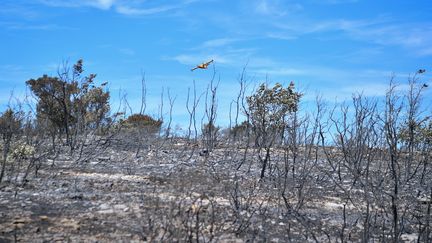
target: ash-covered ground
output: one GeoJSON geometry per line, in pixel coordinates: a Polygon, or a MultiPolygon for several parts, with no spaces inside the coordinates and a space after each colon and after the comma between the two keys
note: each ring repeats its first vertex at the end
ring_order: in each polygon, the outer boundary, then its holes
{"type": "MultiPolygon", "coordinates": [[[[0,242],[45,242],[62,241],[79,242],[110,242],[115,241],[136,242],[320,242],[361,241],[364,233],[365,200],[354,200],[365,196],[376,197],[375,192],[365,192],[358,183],[354,185],[349,173],[343,172],[341,181],[323,159],[298,160],[296,167],[290,166],[283,150],[274,150],[265,179],[260,179],[261,166],[254,149],[237,147],[216,148],[211,152],[184,144],[174,143],[168,146],[138,151],[138,157],[135,151],[116,149],[107,149],[88,160],[75,160],[64,154],[42,161],[36,176],[32,171],[23,183],[20,172],[3,184],[0,191],[0,242]]],[[[386,226],[385,218],[379,218],[381,206],[374,202],[368,205],[370,214],[375,216],[375,225],[386,226]]],[[[391,231],[386,235],[374,234],[383,230],[370,227],[370,240],[385,241],[391,236],[391,231]]],[[[415,232],[407,227],[401,239],[405,241],[417,241],[415,232]]]]}

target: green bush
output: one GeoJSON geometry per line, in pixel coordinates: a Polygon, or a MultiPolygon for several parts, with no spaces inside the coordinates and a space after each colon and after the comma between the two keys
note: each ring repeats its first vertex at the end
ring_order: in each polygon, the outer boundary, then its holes
{"type": "Polygon", "coordinates": [[[140,114],[133,114],[128,117],[124,122],[123,120],[123,125],[128,129],[136,129],[143,130],[147,131],[151,133],[155,133],[160,131],[163,121],[159,119],[156,119],[148,115],[140,114]]]}
{"type": "Polygon", "coordinates": [[[294,91],[294,84],[292,83],[286,88],[277,82],[274,87],[270,88],[265,84],[261,84],[255,93],[247,98],[248,108],[249,108],[248,113],[252,126],[254,132],[258,139],[257,141],[257,145],[267,147],[272,145],[276,135],[282,133],[286,124],[285,123],[286,117],[291,113],[297,111],[299,102],[302,94],[294,91]]]}
{"type": "Polygon", "coordinates": [[[26,159],[34,155],[36,151],[34,147],[26,144],[17,144],[13,149],[10,154],[10,157],[14,159],[19,160],[26,159]]]}

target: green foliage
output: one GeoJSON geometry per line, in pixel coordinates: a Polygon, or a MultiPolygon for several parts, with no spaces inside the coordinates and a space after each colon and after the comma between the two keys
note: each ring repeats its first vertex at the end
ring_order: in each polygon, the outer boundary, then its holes
{"type": "Polygon", "coordinates": [[[26,144],[17,144],[13,149],[10,154],[10,158],[12,158],[16,160],[21,160],[26,159],[34,155],[36,151],[34,147],[26,144]]]}
{"type": "Polygon", "coordinates": [[[26,83],[38,99],[37,108],[37,116],[49,119],[56,127],[63,127],[68,121],[73,122],[74,118],[72,116],[70,111],[72,107],[71,95],[79,93],[79,91],[77,82],[70,83],[63,81],[56,77],[50,77],[44,74],[42,77],[35,79],[29,79],[26,83]]]}
{"type": "Polygon", "coordinates": [[[265,144],[272,139],[268,137],[271,131],[273,137],[275,133],[277,133],[284,129],[286,116],[291,113],[297,111],[299,101],[302,95],[299,93],[294,91],[294,84],[292,83],[286,88],[277,82],[274,87],[270,88],[265,84],[261,84],[254,94],[251,96],[247,97],[247,101],[249,109],[249,116],[254,130],[257,136],[261,138],[261,144],[265,144]]]}
{"type": "Polygon", "coordinates": [[[159,119],[155,119],[152,117],[148,115],[140,114],[132,114],[123,122],[127,129],[137,129],[144,130],[151,133],[155,133],[159,131],[160,131],[163,121],[159,119]]]}
{"type": "Polygon", "coordinates": [[[83,76],[83,62],[80,58],[70,72],[68,67],[64,67],[64,72],[60,73],[60,77],[50,77],[46,75],[36,79],[29,79],[26,83],[38,99],[37,108],[38,125],[44,124],[46,126],[54,126],[50,129],[54,135],[57,131],[64,132],[69,137],[70,131],[82,131],[88,128],[99,128],[103,122],[107,120],[110,108],[109,103],[110,94],[101,87],[97,87],[93,84],[96,77],[95,73],[87,76],[83,76]]]}
{"type": "Polygon", "coordinates": [[[413,135],[413,139],[414,147],[428,146],[432,146],[432,121],[430,118],[426,118],[426,119],[420,122],[416,122],[412,121],[410,123],[403,125],[400,129],[399,133],[399,137],[403,143],[408,144],[410,140],[410,134],[412,131],[413,135]]]}
{"type": "Polygon", "coordinates": [[[0,183],[2,180],[5,172],[6,166],[7,157],[10,150],[10,146],[12,142],[13,137],[17,135],[20,131],[22,126],[22,112],[16,112],[11,109],[7,109],[0,117],[0,133],[3,142],[1,148],[3,156],[2,157],[0,173],[0,183]]]}
{"type": "Polygon", "coordinates": [[[148,115],[138,114],[133,114],[128,117],[126,121],[127,124],[134,127],[140,127],[155,126],[159,126],[159,128],[162,124],[162,121],[158,119],[159,120],[157,120],[152,117],[148,115]]]}
{"type": "Polygon", "coordinates": [[[105,91],[99,87],[95,87],[82,95],[82,105],[84,109],[82,113],[85,119],[85,123],[87,127],[94,128],[98,129],[107,119],[110,109],[109,101],[110,93],[105,91]]]}
{"type": "Polygon", "coordinates": [[[15,112],[11,109],[7,109],[0,117],[0,134],[5,142],[7,142],[11,140],[13,136],[19,132],[21,128],[22,124],[21,113],[19,112],[15,112]]]}
{"type": "Polygon", "coordinates": [[[231,135],[234,139],[238,139],[243,137],[246,136],[248,130],[251,126],[251,124],[247,121],[243,121],[242,123],[238,124],[230,129],[232,130],[228,131],[230,132],[230,137],[231,135]]]}
{"type": "Polygon", "coordinates": [[[262,164],[261,174],[260,177],[264,178],[266,169],[270,159],[270,149],[278,138],[280,138],[284,131],[286,125],[285,121],[287,116],[291,113],[297,111],[299,101],[302,95],[299,93],[294,91],[294,85],[291,81],[289,87],[285,88],[277,82],[273,88],[269,88],[266,84],[261,84],[260,86],[252,96],[247,97],[248,109],[248,115],[251,122],[255,140],[255,144],[258,148],[258,156],[262,164]],[[262,149],[264,149],[265,153],[261,154],[262,149]]]}

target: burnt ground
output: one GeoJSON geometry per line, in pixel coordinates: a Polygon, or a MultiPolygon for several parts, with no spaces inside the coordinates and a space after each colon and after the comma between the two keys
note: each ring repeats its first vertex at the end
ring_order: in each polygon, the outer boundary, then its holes
{"type": "MultiPolygon", "coordinates": [[[[164,225],[170,227],[172,231],[176,230],[175,222],[163,223],[169,221],[169,217],[175,207],[181,207],[178,211],[187,211],[197,198],[202,198],[205,192],[218,191],[223,192],[223,183],[216,182],[213,178],[206,175],[205,157],[183,153],[188,162],[180,162],[165,150],[156,152],[152,151],[145,156],[137,158],[131,153],[125,152],[121,155],[111,151],[111,158],[101,157],[92,161],[77,163],[71,161],[58,159],[53,164],[52,160],[46,162],[39,171],[37,177],[32,177],[28,183],[23,187],[11,183],[1,189],[0,194],[0,241],[22,241],[26,242],[59,241],[146,241],[158,239],[163,239],[158,235],[169,229],[163,229],[164,225]]],[[[175,235],[183,236],[179,233],[171,232],[167,239],[175,239],[175,235]]],[[[230,205],[228,200],[221,198],[222,204],[230,205]]],[[[172,215],[173,219],[187,217],[180,215],[172,215]]],[[[227,237],[236,240],[235,236],[227,237]]],[[[176,240],[182,241],[182,237],[176,240]]]]}
{"type": "MultiPolygon", "coordinates": [[[[20,241],[25,242],[65,241],[106,242],[114,241],[135,242],[163,241],[168,242],[228,242],[269,242],[339,241],[341,236],[348,241],[360,241],[361,224],[355,215],[359,206],[352,202],[344,201],[341,193],[324,178],[314,178],[303,184],[301,192],[307,195],[300,200],[298,184],[289,185],[286,189],[290,204],[286,204],[281,195],[280,181],[276,179],[259,181],[259,167],[253,156],[246,160],[240,169],[236,170],[243,156],[243,151],[232,149],[218,149],[206,156],[200,156],[198,151],[171,148],[157,151],[143,151],[141,156],[137,158],[133,152],[108,150],[105,155],[83,162],[74,162],[65,156],[43,162],[37,176],[32,175],[24,186],[20,183],[14,183],[12,178],[9,183],[3,185],[0,191],[0,242],[20,241]]],[[[409,234],[405,234],[402,238],[410,242],[409,234]]]]}

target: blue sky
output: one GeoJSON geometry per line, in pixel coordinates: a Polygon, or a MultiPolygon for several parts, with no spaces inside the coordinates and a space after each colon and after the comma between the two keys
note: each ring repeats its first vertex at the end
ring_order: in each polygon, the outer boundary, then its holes
{"type": "MultiPolygon", "coordinates": [[[[108,81],[114,105],[118,100],[119,91],[125,92],[133,109],[139,110],[141,71],[145,72],[148,91],[148,114],[157,115],[162,88],[177,97],[174,107],[174,123],[184,124],[186,117],[185,101],[188,88],[196,82],[198,93],[203,92],[212,76],[214,67],[216,71],[216,78],[220,81],[218,98],[219,108],[218,123],[227,124],[229,103],[237,96],[239,75],[246,64],[248,77],[253,85],[265,80],[287,84],[293,79],[300,90],[306,92],[305,101],[310,100],[319,93],[327,100],[341,100],[349,98],[353,92],[362,92],[369,96],[384,95],[390,76],[394,73],[400,83],[404,83],[408,76],[420,68],[432,71],[432,1],[382,0],[305,0],[301,1],[259,0],[218,1],[213,0],[30,0],[1,0],[0,5],[0,105],[4,108],[12,89],[17,97],[24,97],[25,81],[45,74],[56,75],[56,70],[63,60],[73,63],[80,58],[84,59],[85,70],[89,73],[96,73],[98,82],[108,81]],[[189,71],[193,66],[209,59],[216,60],[210,70],[189,71]]],[[[432,76],[427,72],[421,80],[429,83],[432,76]]]]}

